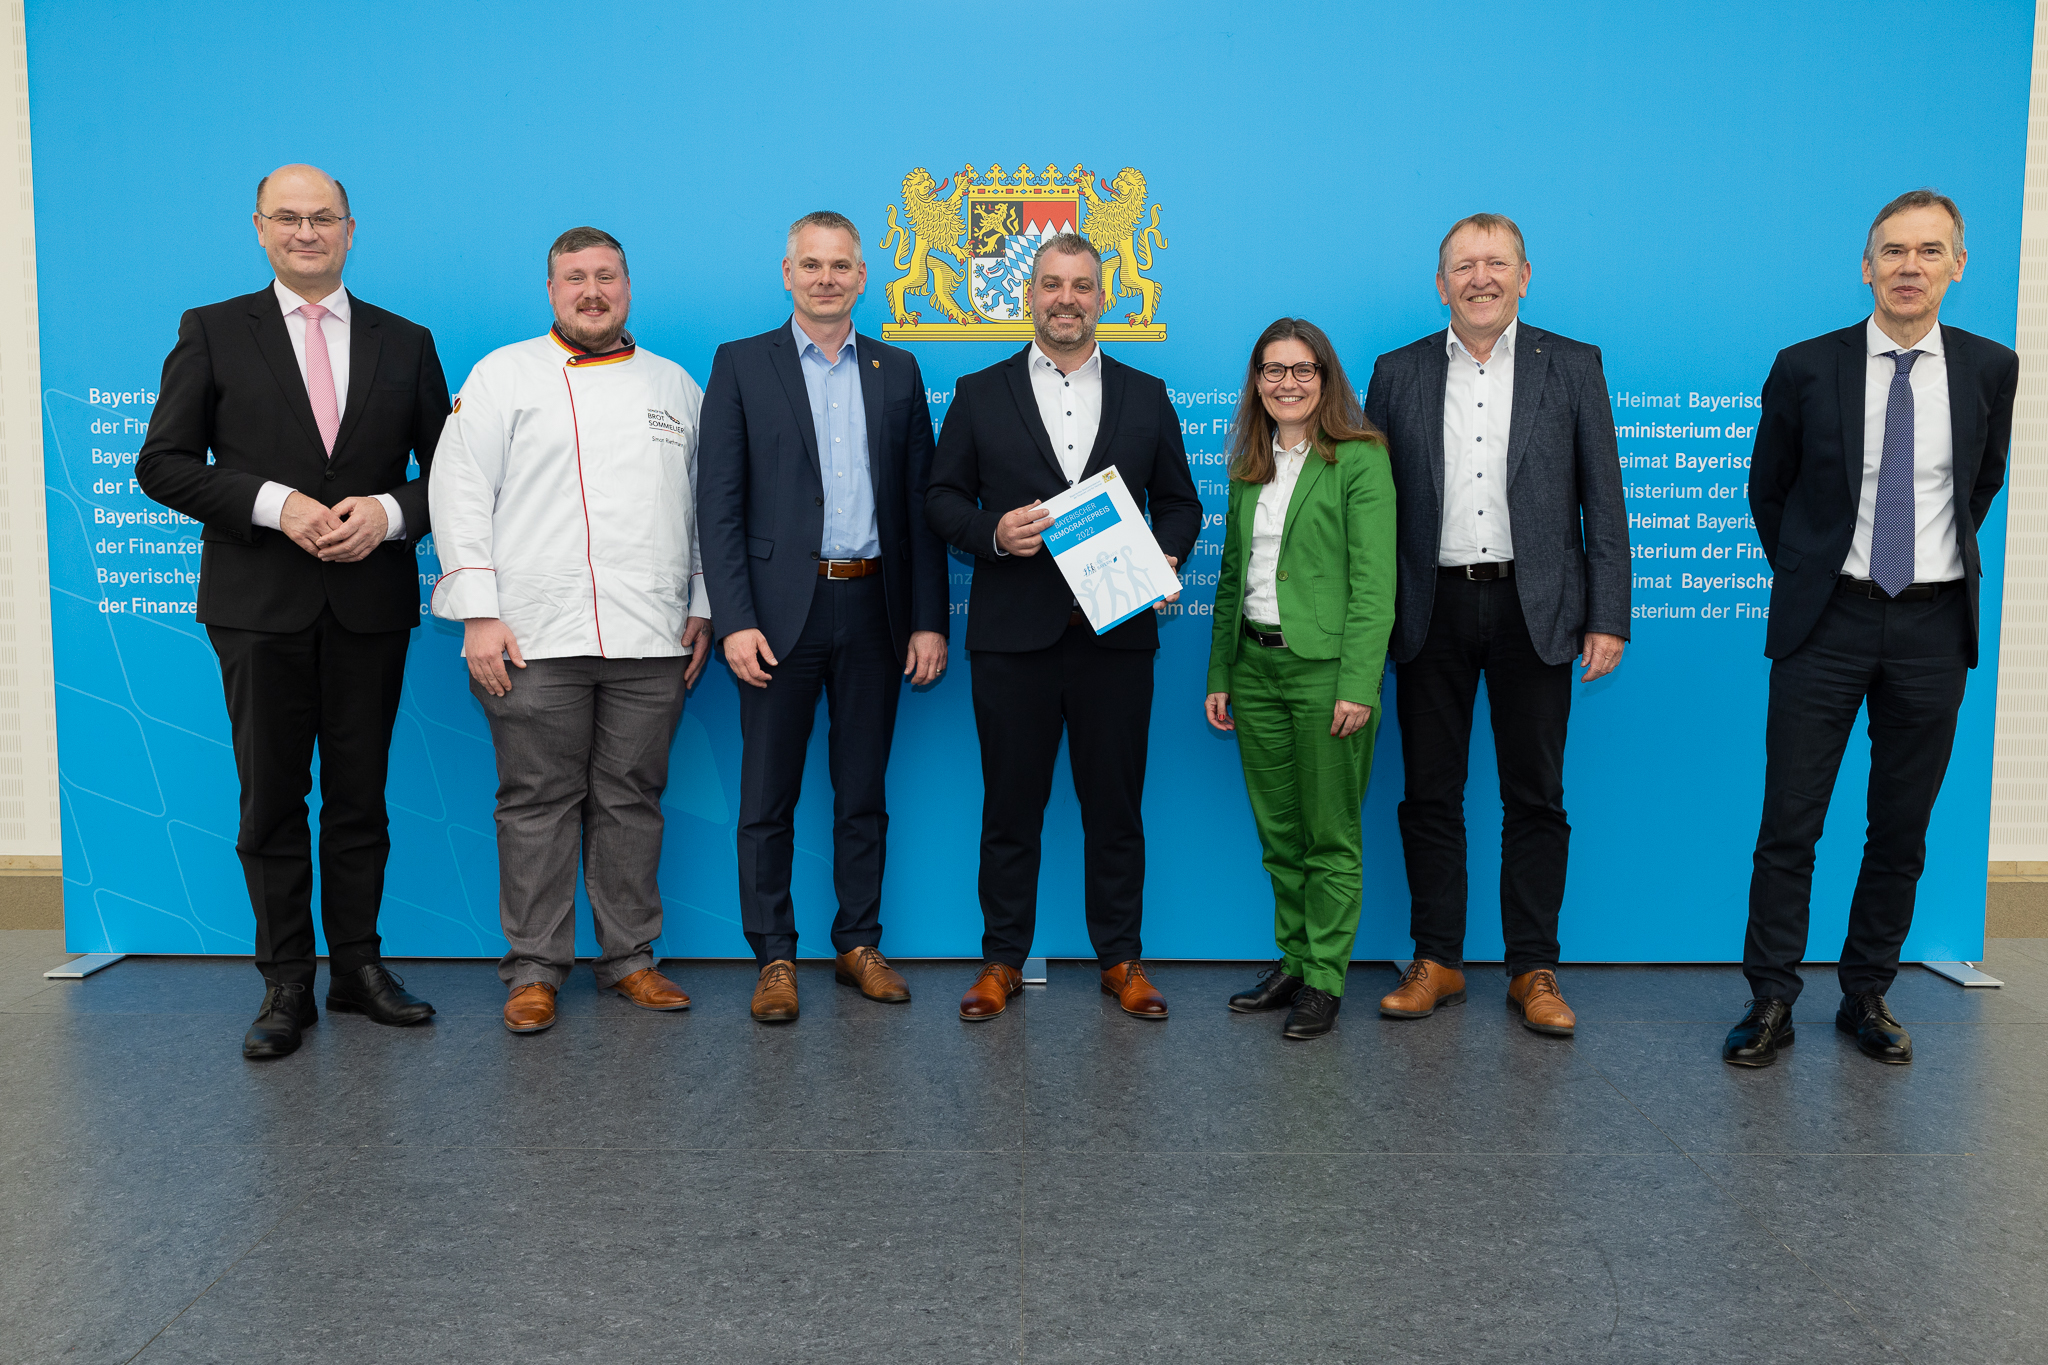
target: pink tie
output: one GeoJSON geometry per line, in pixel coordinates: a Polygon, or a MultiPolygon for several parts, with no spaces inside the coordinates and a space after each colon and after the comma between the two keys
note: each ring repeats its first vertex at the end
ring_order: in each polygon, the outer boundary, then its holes
{"type": "Polygon", "coordinates": [[[338,406],[327,340],[320,322],[331,311],[321,305],[304,303],[297,310],[307,321],[305,344],[307,390],[316,423],[327,452],[331,458],[339,426],[338,406]]]}

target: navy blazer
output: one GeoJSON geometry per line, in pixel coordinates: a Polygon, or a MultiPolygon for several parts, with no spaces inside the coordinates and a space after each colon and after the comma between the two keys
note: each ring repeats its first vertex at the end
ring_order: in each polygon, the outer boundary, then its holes
{"type": "MultiPolygon", "coordinates": [[[[1787,658],[1807,639],[1833,592],[1854,538],[1864,476],[1865,400],[1867,369],[1866,322],[1799,343],[1779,353],[1765,382],[1749,480],[1750,505],[1760,541],[1773,571],[1765,653],[1771,659],[1787,658]]],[[[1950,402],[1954,509],[1969,607],[1968,663],[1977,665],[1981,564],[1977,536],[2005,474],[2018,372],[2017,353],[1989,339],[1944,324],[1942,331],[1950,402]]]]}
{"type": "MultiPolygon", "coordinates": [[[[970,651],[1023,652],[1047,648],[1061,640],[1074,609],[1073,594],[1050,554],[996,556],[993,531],[1004,513],[1063,492],[1069,485],[1039,411],[1028,375],[1029,346],[1001,363],[960,378],[938,442],[926,511],[930,524],[947,542],[975,555],[966,644],[970,651]]],[[[1176,414],[1162,380],[1116,361],[1104,351],[1102,361],[1102,410],[1096,440],[1081,475],[1084,479],[1114,464],[1163,551],[1184,567],[1201,531],[1202,508],[1192,480],[1176,414]]],[[[1112,648],[1157,649],[1156,613],[1144,610],[1097,638],[1112,648]]]]}
{"type": "Polygon", "coordinates": [[[350,370],[347,396],[331,459],[321,438],[275,290],[267,285],[254,293],[186,311],[176,344],[165,361],[158,402],[136,464],[136,478],[146,496],[204,524],[196,619],[203,624],[280,633],[305,629],[329,605],[344,628],[363,633],[413,629],[421,620],[419,571],[414,544],[430,530],[427,489],[432,460],[450,405],[444,377],[429,330],[351,294],[350,370]],[[390,494],[401,508],[405,532],[354,563],[323,563],[278,530],[253,525],[254,502],[264,482],[279,482],[328,506],[352,496],[390,494]],[[408,477],[409,457],[417,457],[418,477],[408,477]]]}
{"type": "MultiPolygon", "coordinates": [[[[810,612],[823,536],[823,484],[814,422],[791,323],[717,348],[701,412],[697,499],[700,545],[714,628],[720,639],[736,630],[759,629],[777,658],[794,648],[810,612]]],[[[854,339],[865,410],[868,456],[892,645],[902,659],[914,630],[948,634],[949,611],[945,549],[921,516],[933,449],[932,424],[919,365],[909,352],[856,333],[854,339]]]]}
{"type": "MultiPolygon", "coordinates": [[[[1565,663],[1580,652],[1586,631],[1630,637],[1632,571],[1627,520],[1612,412],[1598,348],[1533,327],[1524,319],[1517,328],[1513,398],[1506,468],[1516,591],[1536,653],[1547,664],[1565,663]]],[[[1413,660],[1427,638],[1437,585],[1445,470],[1444,405],[1449,369],[1445,329],[1378,358],[1368,389],[1365,415],[1386,434],[1396,483],[1398,518],[1396,621],[1389,652],[1397,664],[1413,660]]]]}

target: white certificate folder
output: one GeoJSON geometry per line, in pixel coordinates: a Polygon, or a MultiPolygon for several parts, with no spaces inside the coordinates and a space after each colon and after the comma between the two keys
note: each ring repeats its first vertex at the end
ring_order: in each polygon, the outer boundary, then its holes
{"type": "Polygon", "coordinates": [[[1181,585],[1115,467],[1108,468],[1042,503],[1054,521],[1041,536],[1095,632],[1100,635],[1180,590],[1181,585]]]}

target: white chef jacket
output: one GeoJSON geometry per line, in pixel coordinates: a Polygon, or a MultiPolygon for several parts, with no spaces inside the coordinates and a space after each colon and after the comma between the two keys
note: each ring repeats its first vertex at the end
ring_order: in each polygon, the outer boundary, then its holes
{"type": "Polygon", "coordinates": [[[593,356],[569,345],[551,333],[496,350],[477,364],[462,387],[434,457],[429,496],[434,540],[442,571],[432,598],[433,614],[444,619],[500,617],[515,634],[524,657],[673,657],[689,653],[680,643],[686,615],[709,618],[694,504],[701,389],[680,366],[636,346],[593,356]]]}

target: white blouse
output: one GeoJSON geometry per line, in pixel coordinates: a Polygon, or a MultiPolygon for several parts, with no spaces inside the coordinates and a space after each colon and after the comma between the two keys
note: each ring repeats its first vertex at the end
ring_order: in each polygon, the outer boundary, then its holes
{"type": "Polygon", "coordinates": [[[1282,448],[1275,439],[1276,476],[1261,488],[1255,509],[1244,606],[1244,620],[1274,627],[1280,624],[1279,607],[1275,588],[1278,559],[1288,506],[1311,446],[1307,438],[1293,448],[1282,448]]]}

